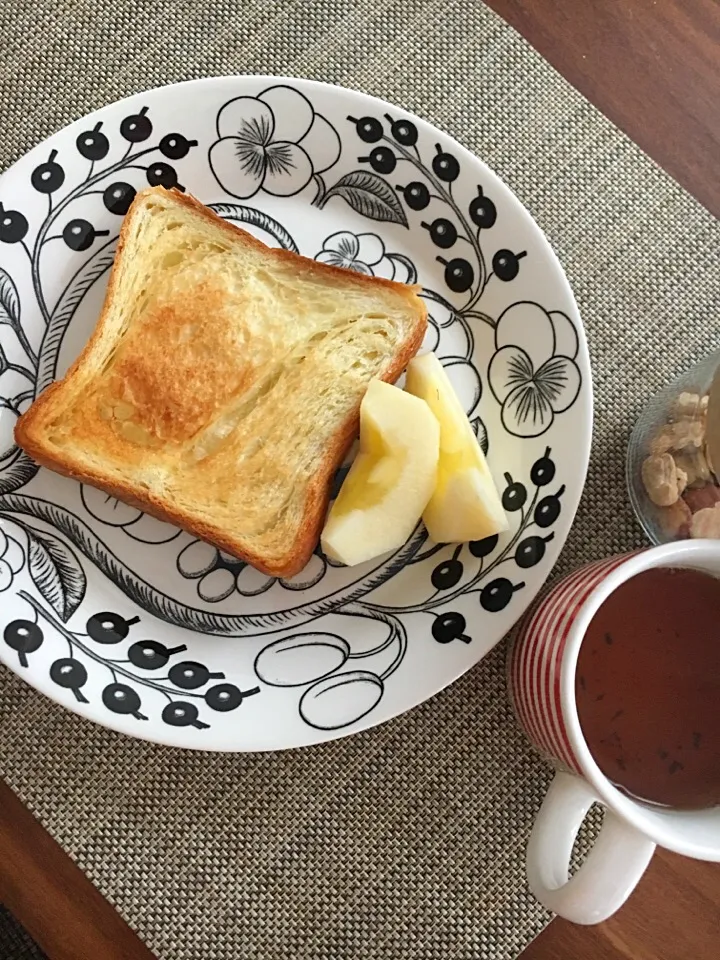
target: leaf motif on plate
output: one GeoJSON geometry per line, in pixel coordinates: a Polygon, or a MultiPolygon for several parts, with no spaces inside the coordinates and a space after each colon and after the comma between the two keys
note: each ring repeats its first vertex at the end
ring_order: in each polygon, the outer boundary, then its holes
{"type": "Polygon", "coordinates": [[[26,484],[37,474],[39,467],[29,456],[16,447],[9,452],[10,461],[0,468],[0,496],[14,492],[26,484]]]}
{"type": "Polygon", "coordinates": [[[53,311],[41,344],[36,385],[36,396],[55,379],[58,355],[66,331],[82,299],[95,282],[111,267],[114,260],[117,238],[113,238],[95,252],[74,275],[62,293],[53,311]]]}
{"type": "Polygon", "coordinates": [[[265,213],[257,209],[236,204],[217,203],[208,205],[214,212],[226,220],[233,220],[256,227],[268,233],[276,239],[280,246],[295,253],[300,251],[289,232],[277,221],[265,213]]]}
{"type": "Polygon", "coordinates": [[[470,421],[484,455],[487,456],[489,447],[489,440],[487,430],[482,419],[478,416],[470,421]]]}
{"type": "Polygon", "coordinates": [[[224,614],[193,607],[164,593],[149,583],[110,552],[92,529],[67,509],[42,499],[11,492],[0,497],[0,509],[15,521],[16,515],[29,516],[53,526],[65,536],[127,596],[142,608],[171,624],[200,632],[221,636],[255,636],[306,623],[334,610],[347,602],[360,598],[393,577],[404,568],[421,547],[426,536],[420,525],[408,541],[394,554],[337,591],[282,610],[254,613],[224,614]]]}
{"type": "Polygon", "coordinates": [[[386,221],[399,224],[407,228],[408,222],[400,200],[385,180],[377,174],[358,170],[341,177],[327,192],[322,201],[322,207],[334,196],[338,196],[345,200],[354,210],[362,215],[377,221],[386,221]]]}
{"type": "Polygon", "coordinates": [[[30,574],[36,587],[43,597],[53,608],[63,622],[67,622],[83,600],[87,585],[85,573],[76,555],[64,542],[52,534],[39,530],[23,521],[18,521],[28,536],[28,563],[30,574]]]}
{"type": "Polygon", "coordinates": [[[15,325],[19,324],[20,312],[19,299],[16,286],[8,273],[4,269],[0,268],[0,324],[6,324],[15,325]]]}

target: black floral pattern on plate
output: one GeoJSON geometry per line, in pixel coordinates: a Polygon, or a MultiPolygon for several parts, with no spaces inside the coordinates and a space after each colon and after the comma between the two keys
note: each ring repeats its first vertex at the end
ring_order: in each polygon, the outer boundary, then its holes
{"type": "MultiPolygon", "coordinates": [[[[311,729],[334,732],[353,725],[376,710],[407,653],[407,618],[417,616],[412,627],[442,646],[474,644],[474,628],[459,603],[477,602],[478,613],[500,613],[525,589],[525,572],[542,561],[561,510],[564,491],[549,444],[523,479],[506,474],[502,501],[514,525],[509,534],[461,546],[431,545],[421,525],[403,548],[373,565],[339,574],[318,550],[299,577],[278,581],[91,488],[83,486],[77,510],[26,490],[39,469],[12,441],[13,421],[56,376],[63,337],[85,297],[111,266],[120,222],[136,195],[138,169],[148,184],[184,190],[183,160],[206,148],[210,171],[226,194],[237,199],[302,196],[310,209],[337,211],[340,199],[359,217],[412,231],[438,264],[435,283],[422,289],[431,320],[426,347],[436,349],[454,378],[464,383],[467,412],[486,453],[490,437],[478,411],[486,379],[506,434],[522,439],[540,437],[575,403],[581,389],[578,334],[566,313],[520,298],[495,318],[482,305],[490,284],[515,282],[534,252],[491,243],[501,213],[489,186],[478,183],[469,202],[455,199],[463,165],[452,149],[424,135],[414,121],[397,114],[347,116],[348,129],[339,131],[303,92],[278,83],[253,96],[237,96],[219,105],[216,121],[217,139],[208,146],[182,131],[161,132],[150,102],[124,117],[115,129],[102,120],[78,134],[73,147],[86,165],[84,178],[70,183],[68,155],[56,147],[30,172],[30,188],[47,198],[47,212],[39,223],[0,195],[0,246],[24,250],[36,304],[22,303],[12,272],[0,265],[0,375],[11,374],[18,388],[0,401],[0,592],[13,591],[27,606],[27,615],[3,623],[3,641],[23,671],[52,643],[51,681],[77,704],[87,704],[94,690],[107,711],[142,721],[155,711],[165,725],[207,730],[217,712],[232,711],[264,688],[287,688],[302,722],[311,729]],[[253,682],[227,683],[225,672],[183,657],[187,646],[136,636],[145,612],[171,625],[218,636],[267,637],[255,657],[253,682]],[[176,573],[198,598],[164,592],[107,546],[119,538],[152,551],[173,551],[176,573]],[[134,603],[139,616],[88,611],[90,569],[97,568],[134,603]],[[55,304],[46,297],[41,265],[49,244],[62,243],[78,261],[55,304]],[[424,598],[403,604],[374,599],[376,591],[410,566],[423,571],[424,598]],[[353,630],[325,629],[326,619],[373,624],[385,634],[374,646],[355,648],[353,630]],[[481,327],[490,331],[495,347],[486,372],[475,365],[476,337],[481,327]],[[42,319],[41,338],[29,336],[24,311],[36,311],[42,319]],[[342,156],[354,156],[355,168],[331,177],[342,156]],[[96,196],[102,207],[98,220],[79,202],[96,196]],[[283,603],[262,607],[264,597],[285,597],[283,603]],[[240,613],[227,607],[233,597],[240,598],[240,613]],[[85,632],[69,626],[85,616],[85,632]],[[444,339],[457,345],[445,356],[444,339]]],[[[418,266],[383,233],[356,228],[329,231],[312,253],[318,261],[405,283],[418,282],[418,266]]],[[[212,205],[219,215],[260,232],[279,247],[300,252],[288,228],[263,209],[222,201],[212,205]]]]}
{"type": "Polygon", "coordinates": [[[27,669],[30,657],[49,639],[62,645],[64,639],[68,655],[55,658],[50,667],[50,677],[57,686],[71,691],[78,703],[90,703],[83,690],[89,680],[88,665],[97,664],[105,668],[109,675],[101,694],[102,703],[112,713],[131,716],[139,720],[149,719],[142,711],[142,688],[148,688],[162,694],[167,701],[161,712],[163,723],[173,726],[191,726],[200,730],[210,729],[210,724],[200,719],[200,710],[207,708],[216,712],[226,712],[237,709],[245,699],[261,692],[257,686],[242,690],[235,684],[225,682],[225,673],[211,671],[202,663],[177,658],[188,649],[184,644],[171,647],[152,639],[133,640],[120,656],[112,657],[97,650],[121,645],[141,617],[127,619],[108,610],[88,617],[85,634],[73,631],[28,592],[21,590],[17,593],[28,605],[30,619],[16,618],[4,626],[3,641],[17,653],[19,665],[27,669]]]}

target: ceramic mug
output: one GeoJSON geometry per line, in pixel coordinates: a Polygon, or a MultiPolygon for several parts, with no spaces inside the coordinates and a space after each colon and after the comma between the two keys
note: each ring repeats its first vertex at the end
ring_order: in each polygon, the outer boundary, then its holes
{"type": "Polygon", "coordinates": [[[720,541],[700,540],[673,543],[593,563],[560,580],[524,620],[511,647],[508,662],[509,687],[515,714],[533,745],[555,765],[556,773],[532,830],[527,851],[527,876],[532,893],[549,909],[573,922],[592,925],[609,917],[624,903],[642,876],[657,845],[700,860],[720,861],[720,806],[696,811],[665,808],[639,802],[617,789],[596,764],[582,735],[575,698],[575,674],[579,651],[591,619],[606,598],[624,582],[643,571],[657,566],[693,568],[720,577],[720,541]],[[597,801],[606,808],[601,831],[582,867],[569,879],[569,865],[575,837],[590,807],[597,801]]]}

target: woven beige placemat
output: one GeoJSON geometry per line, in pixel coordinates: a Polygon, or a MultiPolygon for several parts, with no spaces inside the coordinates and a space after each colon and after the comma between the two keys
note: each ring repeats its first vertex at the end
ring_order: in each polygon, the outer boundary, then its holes
{"type": "MultiPolygon", "coordinates": [[[[159,748],[102,730],[49,703],[4,669],[0,674],[0,773],[162,960],[502,960],[516,956],[549,919],[526,891],[523,862],[526,837],[550,776],[515,727],[504,695],[503,652],[500,648],[454,686],[418,709],[382,727],[333,744],[280,755],[210,756],[159,748]]],[[[628,431],[645,398],[691,361],[717,347],[720,310],[720,230],[716,222],[580,96],[513,31],[477,0],[246,0],[156,0],[149,4],[127,0],[6,0],[0,4],[0,169],[64,123],[119,97],[147,87],[203,75],[254,72],[300,75],[327,80],[380,95],[442,126],[496,169],[524,201],[548,235],[569,274],[587,329],[596,377],[596,438],[587,491],[557,572],[641,542],[624,493],[623,460],[628,431]]]]}

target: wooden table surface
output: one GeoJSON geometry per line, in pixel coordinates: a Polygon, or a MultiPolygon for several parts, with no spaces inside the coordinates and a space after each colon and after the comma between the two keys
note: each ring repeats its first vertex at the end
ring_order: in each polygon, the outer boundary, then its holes
{"type": "MultiPolygon", "coordinates": [[[[490,6],[512,24],[571,82],[716,215],[720,215],[720,0],[488,0],[490,6]]],[[[152,955],[5,785],[0,782],[0,900],[17,916],[52,960],[152,960],[152,955]]],[[[699,863],[660,851],[629,903],[614,918],[595,927],[578,927],[556,919],[524,953],[523,960],[716,960],[720,954],[720,865],[699,863]]]]}

